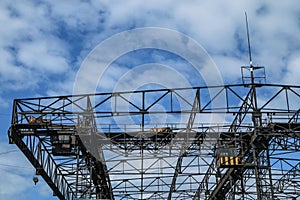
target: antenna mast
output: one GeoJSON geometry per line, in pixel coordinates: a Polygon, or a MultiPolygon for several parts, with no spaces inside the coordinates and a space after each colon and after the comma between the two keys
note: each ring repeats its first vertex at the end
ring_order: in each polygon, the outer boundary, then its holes
{"type": "Polygon", "coordinates": [[[252,60],[251,47],[250,36],[248,22],[247,14],[245,11],[246,27],[247,35],[248,49],[250,65],[248,66],[241,66],[242,78],[243,83],[246,87],[249,86],[249,83],[253,88],[255,84],[261,84],[265,82],[265,68],[262,66],[258,66],[254,67],[253,64],[252,60]],[[259,70],[257,69],[262,69],[258,71],[260,72],[256,72],[256,76],[254,73],[255,70],[259,70]],[[250,71],[250,75],[249,73],[250,71]]]}
{"type": "Polygon", "coordinates": [[[245,11],[246,26],[247,34],[248,48],[250,63],[250,67],[254,67],[252,65],[252,61],[251,48],[250,41],[249,30],[248,23],[247,14],[245,11]]]}

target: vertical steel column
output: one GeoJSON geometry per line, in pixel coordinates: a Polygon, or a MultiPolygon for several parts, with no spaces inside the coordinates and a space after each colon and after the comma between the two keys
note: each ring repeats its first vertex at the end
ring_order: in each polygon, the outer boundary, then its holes
{"type": "MultiPolygon", "coordinates": [[[[192,108],[188,122],[186,130],[186,135],[187,133],[186,139],[187,137],[186,143],[186,147],[183,147],[178,158],[171,184],[168,196],[168,200],[171,200],[172,198],[172,194],[175,190],[177,177],[181,170],[180,171],[181,167],[183,158],[187,153],[188,148],[189,150],[190,142],[190,133],[192,129],[197,112],[199,112],[200,108],[200,89],[197,89],[194,100],[192,108]]],[[[191,142],[194,143],[194,141],[191,142]]]]}

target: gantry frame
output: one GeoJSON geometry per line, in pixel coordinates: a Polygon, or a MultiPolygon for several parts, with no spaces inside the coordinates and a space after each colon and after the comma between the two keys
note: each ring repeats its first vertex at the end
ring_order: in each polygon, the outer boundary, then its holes
{"type": "Polygon", "coordinates": [[[14,100],[12,119],[9,135],[10,142],[17,145],[47,183],[59,199],[205,199],[275,199],[296,198],[300,196],[298,171],[300,160],[294,157],[299,153],[299,138],[300,86],[267,84],[245,84],[149,90],[35,98],[19,99],[14,100]],[[241,163],[235,166],[219,166],[216,154],[218,148],[230,140],[234,141],[241,163]],[[68,153],[59,154],[55,153],[53,135],[74,136],[76,139],[68,153]],[[32,118],[40,120],[33,123],[32,118]],[[160,118],[166,119],[162,124],[160,118]]]}

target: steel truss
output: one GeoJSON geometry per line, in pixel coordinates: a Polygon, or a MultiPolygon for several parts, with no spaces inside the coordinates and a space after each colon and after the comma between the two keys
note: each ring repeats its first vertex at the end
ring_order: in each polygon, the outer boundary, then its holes
{"type": "Polygon", "coordinates": [[[299,155],[300,137],[300,124],[299,120],[300,106],[300,86],[265,84],[240,84],[232,85],[135,91],[21,99],[14,100],[12,119],[9,135],[10,142],[16,144],[36,169],[37,173],[43,177],[59,199],[205,199],[296,199],[300,197],[299,178],[300,159],[299,155]],[[223,148],[235,151],[234,156],[220,157],[223,148]]]}

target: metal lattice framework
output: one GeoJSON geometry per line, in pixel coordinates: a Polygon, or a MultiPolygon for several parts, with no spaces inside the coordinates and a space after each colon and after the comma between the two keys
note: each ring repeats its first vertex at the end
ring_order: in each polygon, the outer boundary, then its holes
{"type": "Polygon", "coordinates": [[[300,139],[300,124],[299,120],[300,106],[300,86],[265,84],[256,83],[253,79],[250,84],[246,84],[185,88],[149,90],[38,98],[18,99],[14,101],[12,121],[9,133],[10,142],[16,144],[36,169],[38,175],[42,176],[59,199],[73,200],[78,199],[243,199],[296,199],[300,197],[300,160],[299,155],[300,139]]]}

